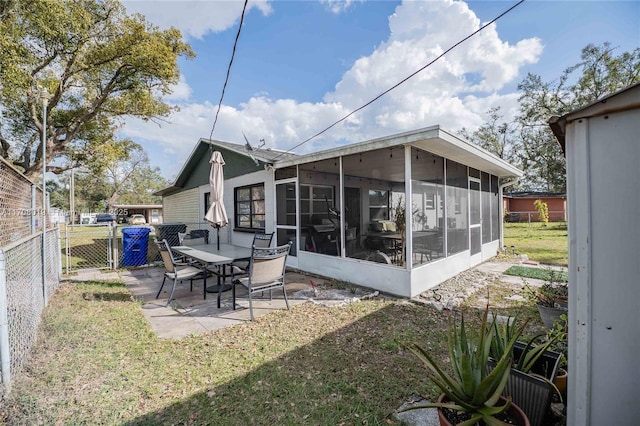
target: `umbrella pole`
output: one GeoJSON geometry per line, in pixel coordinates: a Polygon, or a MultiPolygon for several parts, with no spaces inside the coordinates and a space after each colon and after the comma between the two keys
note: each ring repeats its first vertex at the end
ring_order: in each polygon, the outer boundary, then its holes
{"type": "Polygon", "coordinates": [[[220,248],[220,239],[219,232],[220,226],[218,225],[216,225],[217,233],[217,249],[219,252],[220,248]]]}

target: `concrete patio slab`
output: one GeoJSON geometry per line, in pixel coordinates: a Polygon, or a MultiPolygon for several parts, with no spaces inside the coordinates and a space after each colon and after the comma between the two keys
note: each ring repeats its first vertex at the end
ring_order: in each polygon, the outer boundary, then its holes
{"type": "MultiPolygon", "coordinates": [[[[236,287],[236,310],[232,309],[232,291],[224,291],[221,296],[221,307],[217,308],[217,293],[207,293],[204,300],[203,279],[194,280],[193,285],[188,281],[178,283],[171,305],[165,306],[171,291],[172,282],[167,279],[158,299],[155,298],[164,276],[164,268],[158,267],[143,268],[117,271],[84,270],[73,276],[67,278],[71,281],[86,281],[90,280],[105,281],[121,280],[130,291],[134,299],[140,302],[142,311],[149,322],[152,330],[161,338],[180,338],[196,334],[200,334],[250,321],[248,294],[242,286],[236,287]]],[[[308,275],[295,271],[289,271],[286,275],[286,288],[288,301],[290,306],[306,302],[311,298],[300,295],[313,295],[313,285],[321,288],[329,284],[327,279],[308,275]]],[[[256,320],[275,311],[287,309],[281,289],[273,291],[271,301],[267,292],[253,297],[253,309],[256,320]]],[[[214,281],[210,277],[206,283],[209,287],[214,281]]]]}

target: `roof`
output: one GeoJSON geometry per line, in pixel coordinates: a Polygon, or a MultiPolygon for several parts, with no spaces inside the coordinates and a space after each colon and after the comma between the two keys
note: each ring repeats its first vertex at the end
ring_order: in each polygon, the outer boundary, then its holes
{"type": "Polygon", "coordinates": [[[273,164],[274,168],[281,168],[333,158],[366,152],[383,148],[390,148],[397,146],[406,145],[419,148],[466,165],[492,174],[499,177],[520,177],[524,174],[520,170],[493,154],[468,141],[461,138],[452,132],[435,125],[425,128],[378,138],[371,140],[286,159],[279,159],[273,164]]]}
{"type": "Polygon", "coordinates": [[[195,170],[203,156],[210,157],[209,150],[217,147],[234,153],[247,158],[251,162],[255,162],[257,168],[263,169],[265,165],[273,163],[274,159],[279,157],[288,159],[297,155],[269,148],[254,148],[248,149],[249,144],[238,144],[224,141],[201,138],[183,165],[175,180],[171,185],[156,192],[152,195],[168,195],[178,191],[183,188],[189,177],[195,170]]]}
{"type": "Polygon", "coordinates": [[[566,198],[566,193],[545,192],[533,191],[521,191],[517,192],[505,193],[503,197],[516,198],[566,198]]]}
{"type": "MultiPolygon", "coordinates": [[[[397,146],[409,146],[421,149],[500,177],[520,177],[524,174],[520,170],[493,154],[437,125],[425,128],[346,145],[314,153],[302,155],[271,149],[254,148],[248,149],[248,144],[238,144],[222,141],[201,138],[181,169],[172,185],[154,193],[154,195],[168,195],[179,191],[184,188],[187,181],[202,159],[212,147],[217,147],[250,159],[256,163],[256,167],[261,169],[268,165],[272,166],[277,169],[381,149],[397,146]]],[[[364,168],[372,165],[363,163],[364,168]]]]}
{"type": "Polygon", "coordinates": [[[162,209],[164,205],[160,204],[114,204],[113,208],[126,209],[162,209]]]}
{"type": "Polygon", "coordinates": [[[566,129],[567,125],[576,120],[582,119],[640,108],[640,83],[637,83],[598,100],[588,105],[568,113],[560,117],[554,116],[549,119],[549,124],[561,147],[564,154],[566,154],[565,148],[566,142],[566,129]]]}

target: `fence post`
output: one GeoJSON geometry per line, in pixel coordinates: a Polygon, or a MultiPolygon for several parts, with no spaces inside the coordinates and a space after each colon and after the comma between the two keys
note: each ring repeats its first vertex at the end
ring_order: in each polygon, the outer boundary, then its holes
{"type": "Polygon", "coordinates": [[[31,187],[31,234],[34,234],[36,232],[37,222],[37,207],[36,200],[37,194],[36,189],[36,185],[32,184],[31,187]]]}
{"type": "Polygon", "coordinates": [[[112,232],[112,265],[112,269],[114,270],[118,269],[118,248],[117,229],[117,225],[114,224],[116,223],[113,223],[109,225],[112,232]]]}
{"type": "Polygon", "coordinates": [[[69,226],[65,226],[65,246],[66,272],[67,276],[70,272],[70,249],[69,230],[69,226]]]}
{"type": "Polygon", "coordinates": [[[4,250],[0,249],[0,368],[2,384],[7,395],[9,394],[11,389],[10,355],[9,340],[8,306],[7,299],[6,256],[5,255],[4,250]]]}

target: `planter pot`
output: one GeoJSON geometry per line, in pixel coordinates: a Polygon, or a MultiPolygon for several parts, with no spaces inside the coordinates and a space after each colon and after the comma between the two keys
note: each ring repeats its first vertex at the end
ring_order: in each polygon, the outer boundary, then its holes
{"type": "Polygon", "coordinates": [[[545,326],[549,329],[553,328],[554,322],[560,320],[560,316],[568,313],[568,309],[563,307],[550,307],[537,304],[536,306],[540,315],[541,319],[545,326]]]}
{"type": "MultiPolygon", "coordinates": [[[[532,426],[542,426],[549,410],[554,390],[552,383],[557,374],[560,358],[560,354],[552,351],[545,351],[541,357],[536,361],[530,371],[531,374],[514,369],[512,369],[507,383],[503,392],[503,396],[511,396],[513,402],[519,406],[527,416],[532,426]]],[[[514,358],[518,360],[527,345],[521,342],[516,342],[514,349],[514,358]]],[[[491,359],[488,367],[492,369],[495,365],[495,362],[491,359]]]]}
{"type": "MultiPolygon", "coordinates": [[[[535,362],[529,372],[538,375],[542,376],[551,381],[555,380],[558,373],[561,355],[560,353],[547,350],[535,362]]],[[[513,352],[514,354],[514,359],[519,359],[527,345],[519,341],[515,343],[513,352]]]]}
{"type": "MultiPolygon", "coordinates": [[[[507,415],[513,420],[515,426],[531,426],[528,418],[524,411],[515,403],[512,401],[511,405],[506,411],[507,415]]],[[[440,423],[441,426],[455,426],[446,417],[442,409],[437,410],[440,423]]],[[[440,403],[445,403],[449,401],[444,394],[441,394],[437,402],[440,403]]],[[[506,403],[506,399],[503,397],[501,397],[497,405],[502,405],[506,403]]]]}
{"type": "Polygon", "coordinates": [[[560,368],[555,378],[554,383],[560,392],[565,403],[566,404],[567,381],[568,374],[566,370],[562,368],[560,368]]]}

